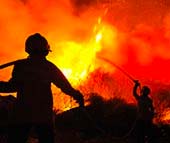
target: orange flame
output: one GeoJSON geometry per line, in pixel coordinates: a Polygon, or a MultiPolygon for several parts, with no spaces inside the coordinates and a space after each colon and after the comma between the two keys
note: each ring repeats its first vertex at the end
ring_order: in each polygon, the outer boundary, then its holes
{"type": "Polygon", "coordinates": [[[163,112],[160,120],[165,123],[170,123],[170,108],[166,108],[166,110],[165,108],[163,112]]]}
{"type": "MultiPolygon", "coordinates": [[[[94,26],[92,33],[90,35],[89,40],[81,43],[79,43],[75,41],[63,41],[58,44],[56,49],[60,48],[65,50],[62,51],[62,55],[57,57],[57,58],[52,57],[52,61],[58,66],[59,66],[62,71],[68,79],[72,84],[72,85],[76,87],[83,83],[83,82],[87,80],[89,73],[93,72],[97,68],[101,67],[101,62],[103,61],[98,61],[96,57],[97,54],[101,52],[105,47],[103,46],[108,46],[113,45],[112,49],[117,43],[116,38],[117,34],[117,30],[111,26],[107,24],[102,23],[101,17],[99,17],[97,22],[94,26]]],[[[68,98],[67,101],[69,102],[65,102],[61,110],[64,110],[62,111],[68,110],[77,105],[71,100],[73,99],[68,98]]],[[[55,99],[56,103],[60,99],[55,99]]],[[[52,48],[54,48],[53,52],[55,53],[55,47],[52,48]]],[[[110,68],[110,70],[112,69],[114,68],[110,68]]]]}
{"type": "MultiPolygon", "coordinates": [[[[96,54],[102,50],[103,49],[103,45],[110,44],[115,42],[116,44],[116,41],[111,41],[111,37],[115,36],[117,31],[113,31],[113,29],[106,24],[101,24],[101,19],[99,16],[98,21],[98,23],[94,26],[93,31],[91,34],[91,36],[88,41],[80,43],[73,41],[63,41],[59,43],[58,44],[56,49],[60,48],[61,49],[65,49],[62,51],[62,55],[57,57],[57,58],[52,57],[51,60],[57,65],[58,65],[65,75],[70,81],[71,83],[75,85],[79,85],[81,80],[86,80],[86,77],[87,79],[89,73],[93,71],[98,67],[99,67],[99,63],[96,62],[96,54]]],[[[54,48],[53,52],[55,53],[55,47],[52,48],[54,48]]]]}
{"type": "MultiPolygon", "coordinates": [[[[170,68],[168,68],[170,64],[170,56],[169,52],[170,42],[170,24],[169,3],[155,2],[155,0],[145,1],[110,1],[100,0],[94,1],[90,0],[84,1],[76,0],[72,1],[68,0],[42,0],[41,3],[37,0],[16,0],[12,1],[8,0],[1,0],[0,5],[0,19],[1,41],[0,45],[1,49],[0,55],[1,57],[0,62],[3,63],[13,60],[25,57],[23,42],[28,35],[37,32],[43,33],[48,40],[52,48],[53,52],[49,55],[49,59],[57,65],[63,72],[72,84],[73,86],[77,88],[85,82],[91,72],[93,72],[100,67],[105,72],[114,73],[119,80],[116,80],[112,77],[106,78],[100,74],[102,84],[91,87],[95,91],[101,92],[102,96],[106,98],[112,97],[116,94],[120,93],[120,89],[125,91],[121,94],[129,101],[131,101],[128,97],[131,97],[131,89],[132,85],[128,86],[128,92],[125,93],[127,82],[122,81],[120,74],[115,72],[115,69],[109,65],[99,60],[96,55],[101,55],[121,66],[129,73],[145,83],[146,81],[170,83],[170,68]],[[116,93],[112,88],[117,86],[116,93]]],[[[61,92],[56,87],[53,93],[59,95],[54,97],[54,104],[56,108],[63,110],[68,110],[75,104],[73,100],[68,97],[60,96],[61,92]]],[[[11,70],[8,69],[0,73],[0,80],[5,80],[10,77],[11,70]]],[[[162,120],[169,119],[169,111],[164,115],[162,120]]],[[[167,106],[164,106],[163,110],[166,110],[167,106]]]]}

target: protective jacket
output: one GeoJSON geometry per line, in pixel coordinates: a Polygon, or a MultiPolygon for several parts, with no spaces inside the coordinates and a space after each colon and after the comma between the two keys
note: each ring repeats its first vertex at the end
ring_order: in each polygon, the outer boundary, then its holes
{"type": "Polygon", "coordinates": [[[17,92],[17,99],[15,104],[14,109],[11,115],[11,121],[14,123],[46,123],[50,123],[52,122],[53,108],[53,101],[51,87],[51,83],[52,83],[62,90],[65,93],[74,97],[74,96],[78,96],[79,92],[73,88],[65,77],[59,69],[52,63],[45,58],[41,59],[37,58],[29,58],[27,59],[21,60],[14,65],[14,69],[13,70],[11,79],[7,82],[0,82],[0,92],[17,92]]]}

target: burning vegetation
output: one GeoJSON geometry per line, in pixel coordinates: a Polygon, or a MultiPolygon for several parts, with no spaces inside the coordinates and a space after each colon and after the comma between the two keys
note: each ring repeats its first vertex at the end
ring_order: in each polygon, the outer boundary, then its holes
{"type": "MultiPolygon", "coordinates": [[[[155,122],[170,123],[170,67],[170,60],[170,4],[168,0],[152,0],[148,1],[134,0],[130,1],[126,0],[68,0],[42,0],[41,3],[37,0],[16,0],[12,1],[6,0],[1,0],[0,5],[0,19],[1,41],[0,45],[1,49],[0,56],[1,56],[0,63],[4,63],[9,61],[26,57],[24,50],[24,42],[26,37],[31,33],[39,32],[45,35],[49,41],[52,51],[48,58],[58,66],[73,85],[81,90],[84,94],[87,106],[89,104],[88,100],[91,93],[97,93],[106,100],[117,98],[123,99],[130,104],[135,103],[132,93],[133,82],[123,73],[118,68],[101,59],[104,58],[116,64],[132,76],[140,80],[142,84],[146,84],[150,86],[152,90],[152,96],[157,113],[157,117],[155,118],[155,122]]],[[[54,99],[54,108],[62,112],[77,106],[68,96],[60,96],[61,91],[53,87],[54,99]]],[[[11,69],[8,68],[0,71],[0,80],[9,80],[11,69]]]]}

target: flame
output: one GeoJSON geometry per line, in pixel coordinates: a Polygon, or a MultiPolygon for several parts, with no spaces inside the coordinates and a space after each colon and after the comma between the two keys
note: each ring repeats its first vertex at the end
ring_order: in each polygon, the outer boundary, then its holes
{"type": "MultiPolygon", "coordinates": [[[[56,58],[51,58],[52,61],[57,65],[58,65],[64,74],[70,81],[70,82],[76,86],[77,85],[81,83],[79,82],[87,79],[89,73],[93,71],[100,66],[96,62],[96,57],[97,53],[101,51],[103,48],[103,44],[107,44],[110,39],[110,37],[114,37],[111,35],[116,35],[116,32],[118,31],[114,31],[106,24],[102,24],[101,21],[101,17],[99,17],[98,20],[97,24],[95,24],[93,30],[91,34],[91,37],[89,37],[88,41],[83,42],[79,43],[75,41],[64,41],[60,42],[57,46],[59,47],[54,47],[54,48],[53,52],[55,53],[55,49],[59,49],[57,48],[64,49],[64,50],[61,56],[59,56],[56,58]],[[106,37],[103,37],[108,34],[108,32],[111,34],[106,37]]],[[[117,41],[112,41],[115,42],[117,41]]]]}
{"type": "MultiPolygon", "coordinates": [[[[94,92],[98,92],[106,99],[118,96],[124,97],[127,102],[132,101],[130,96],[132,85],[127,78],[123,76],[126,80],[123,79],[121,73],[113,67],[105,62],[98,59],[98,55],[107,58],[123,68],[130,74],[139,79],[143,83],[160,83],[151,89],[153,90],[162,83],[169,84],[170,84],[170,68],[168,68],[170,64],[170,56],[169,52],[170,42],[170,19],[169,2],[164,3],[153,0],[147,1],[127,1],[123,0],[113,1],[109,1],[99,0],[95,1],[87,0],[82,1],[78,0],[50,0],[42,0],[40,4],[38,0],[16,0],[12,1],[8,0],[1,0],[0,5],[0,19],[1,41],[0,45],[1,49],[0,55],[1,57],[0,62],[5,63],[13,60],[20,59],[27,56],[23,49],[23,43],[28,35],[37,32],[42,33],[48,40],[52,48],[53,52],[49,54],[48,58],[58,66],[75,88],[79,88],[83,93],[94,92]],[[98,69],[102,69],[99,73],[98,69]]],[[[73,100],[68,97],[63,95],[60,90],[53,88],[54,96],[54,106],[62,111],[67,110],[76,105],[73,100]]],[[[11,73],[11,68],[1,71],[0,76],[1,80],[8,80],[11,73]]],[[[163,106],[160,111],[165,113],[161,119],[162,121],[169,119],[169,110],[166,110],[169,106],[163,106]]],[[[161,100],[154,95],[152,100],[161,100]]],[[[160,99],[169,102],[170,100],[160,99]]],[[[169,91],[169,86],[167,90],[169,91]]]]}
{"type": "MultiPolygon", "coordinates": [[[[58,66],[59,66],[62,71],[74,87],[77,87],[82,84],[87,80],[90,73],[91,73],[100,67],[101,61],[100,62],[96,60],[97,58],[97,54],[101,52],[104,48],[104,46],[112,45],[116,45],[117,41],[115,40],[117,35],[117,30],[111,26],[105,23],[102,23],[102,21],[101,17],[99,17],[90,34],[91,36],[87,41],[79,43],[80,42],[72,41],[63,41],[58,44],[56,49],[61,48],[59,49],[64,49],[62,55],[57,57],[57,58],[52,57],[52,61],[58,66]]],[[[63,111],[68,110],[76,106],[77,104],[70,99],[70,97],[67,98],[67,103],[65,102],[62,108],[63,111]]],[[[56,104],[58,99],[54,99],[56,104]]],[[[53,52],[55,53],[55,46],[53,52]]],[[[103,67],[105,67],[104,64],[103,67]]],[[[109,68],[112,69],[114,68],[109,68]]]]}
{"type": "Polygon", "coordinates": [[[100,42],[102,38],[102,33],[98,33],[96,36],[96,43],[100,42]]]}
{"type": "Polygon", "coordinates": [[[163,112],[160,120],[165,123],[170,123],[170,108],[166,108],[163,112]]]}

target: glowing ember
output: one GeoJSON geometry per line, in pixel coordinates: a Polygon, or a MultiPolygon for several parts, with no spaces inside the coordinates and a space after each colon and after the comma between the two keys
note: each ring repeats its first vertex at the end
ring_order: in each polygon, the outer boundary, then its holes
{"type": "Polygon", "coordinates": [[[170,109],[168,108],[163,111],[161,119],[163,122],[170,123],[170,109]]]}

